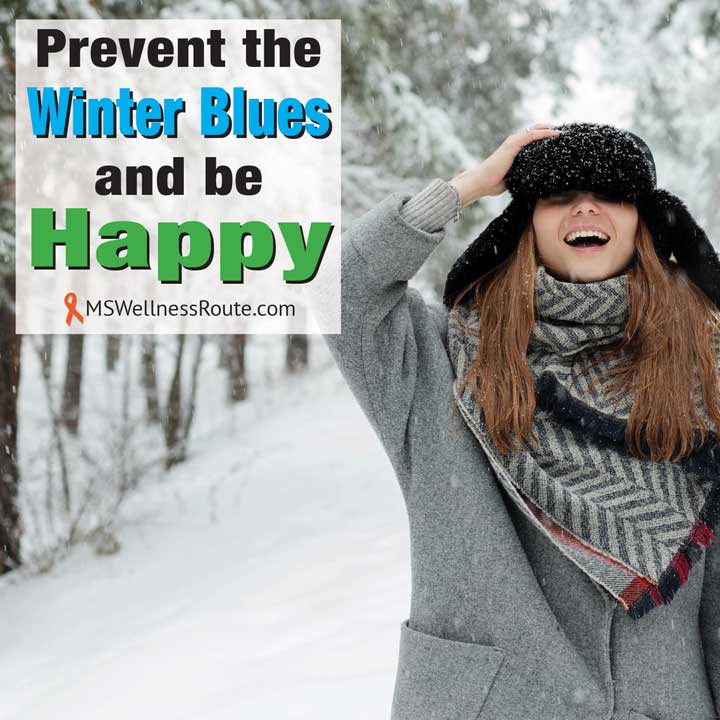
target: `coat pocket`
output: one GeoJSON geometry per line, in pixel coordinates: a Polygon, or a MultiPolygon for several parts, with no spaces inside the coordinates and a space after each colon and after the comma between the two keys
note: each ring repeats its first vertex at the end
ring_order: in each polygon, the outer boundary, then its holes
{"type": "Polygon", "coordinates": [[[410,628],[408,620],[404,620],[401,627],[399,658],[390,720],[478,720],[504,658],[503,650],[493,646],[450,640],[427,634],[410,628]]]}
{"type": "Polygon", "coordinates": [[[633,710],[629,710],[628,720],[654,720],[654,719],[633,710]]]}

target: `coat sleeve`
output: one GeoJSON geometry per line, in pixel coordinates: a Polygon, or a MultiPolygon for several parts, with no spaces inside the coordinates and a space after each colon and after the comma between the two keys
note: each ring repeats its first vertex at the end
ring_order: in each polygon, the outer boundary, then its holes
{"type": "Polygon", "coordinates": [[[393,463],[403,490],[410,477],[410,450],[412,443],[406,436],[410,416],[421,414],[423,431],[434,432],[427,422],[449,422],[439,410],[451,392],[453,373],[447,350],[447,310],[443,304],[426,304],[419,292],[407,284],[445,236],[445,227],[431,233],[409,223],[399,212],[410,195],[396,191],[358,219],[346,230],[341,239],[341,333],[324,335],[334,360],[393,463]]]}
{"type": "Polygon", "coordinates": [[[702,595],[699,618],[702,642],[708,679],[714,697],[716,714],[720,717],[720,547],[719,543],[714,543],[706,549],[706,554],[702,595]]]}

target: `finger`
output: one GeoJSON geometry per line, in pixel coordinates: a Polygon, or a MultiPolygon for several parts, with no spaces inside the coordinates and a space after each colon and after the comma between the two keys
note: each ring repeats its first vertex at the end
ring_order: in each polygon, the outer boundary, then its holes
{"type": "Polygon", "coordinates": [[[551,128],[556,127],[556,125],[551,123],[537,123],[530,125],[525,129],[538,128],[551,128]]]}
{"type": "Polygon", "coordinates": [[[530,133],[547,130],[553,130],[557,127],[554,125],[542,123],[536,123],[536,124],[528,126],[522,132],[526,133],[530,133]]]}
{"type": "Polygon", "coordinates": [[[515,153],[521,148],[533,142],[543,139],[555,137],[560,134],[560,131],[553,129],[549,129],[540,128],[525,133],[521,133],[513,137],[512,141],[508,144],[511,148],[515,148],[515,153]]]}
{"type": "Polygon", "coordinates": [[[540,133],[558,132],[555,127],[548,125],[536,124],[536,125],[527,127],[514,133],[512,137],[518,137],[525,138],[529,136],[535,136],[540,133]]]}
{"type": "Polygon", "coordinates": [[[554,136],[555,135],[560,134],[560,131],[554,128],[537,128],[517,133],[509,138],[512,144],[515,140],[525,144],[544,137],[554,136]]]}

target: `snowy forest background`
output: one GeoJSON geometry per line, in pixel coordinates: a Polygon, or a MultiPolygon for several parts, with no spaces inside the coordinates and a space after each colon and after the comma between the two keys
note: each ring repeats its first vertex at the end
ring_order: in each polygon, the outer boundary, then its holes
{"type": "MultiPolygon", "coordinates": [[[[408,615],[409,582],[407,520],[389,463],[329,356],[322,338],[311,336],[17,336],[14,332],[14,19],[19,18],[342,18],[343,47],[343,226],[396,189],[417,190],[434,177],[449,178],[484,158],[510,133],[535,122],[606,121],[638,132],[654,150],[660,185],[680,195],[716,245],[720,232],[720,8],[715,0],[518,0],[253,2],[210,0],[0,0],[0,451],[0,712],[0,720],[70,717],[265,718],[384,717],[389,713],[400,623],[408,615]]],[[[452,261],[510,199],[505,195],[474,204],[411,283],[437,303],[452,261]]]]}

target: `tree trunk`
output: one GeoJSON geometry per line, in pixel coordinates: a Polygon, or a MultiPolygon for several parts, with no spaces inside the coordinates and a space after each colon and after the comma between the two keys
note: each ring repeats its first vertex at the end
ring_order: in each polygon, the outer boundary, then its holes
{"type": "Polygon", "coordinates": [[[182,333],[178,338],[178,345],[174,373],[169,391],[165,414],[163,421],[167,453],[165,465],[166,469],[171,467],[182,459],[178,456],[179,448],[179,432],[182,421],[182,363],[186,336],[182,333]]]}
{"type": "Polygon", "coordinates": [[[145,393],[146,401],[147,417],[150,422],[160,422],[160,416],[156,370],[156,344],[154,335],[147,335],[142,337],[141,363],[141,380],[145,393]]]}
{"type": "Polygon", "coordinates": [[[292,373],[300,371],[308,367],[308,342],[306,334],[295,335],[295,334],[288,335],[286,355],[286,367],[288,371],[292,373]]]}
{"type": "Polygon", "coordinates": [[[61,414],[65,425],[70,433],[77,435],[79,423],[82,377],[82,366],[84,339],[84,334],[69,334],[68,339],[68,353],[61,414]]]}
{"type": "Polygon", "coordinates": [[[111,373],[115,368],[119,357],[121,342],[121,335],[106,335],[106,370],[111,373]]]}
{"type": "Polygon", "coordinates": [[[223,369],[229,369],[230,355],[229,349],[230,347],[230,335],[217,335],[216,337],[219,345],[218,360],[218,368],[223,369]]]}
{"type": "Polygon", "coordinates": [[[246,400],[248,393],[248,387],[245,372],[245,357],[246,335],[241,334],[227,336],[227,343],[228,352],[227,356],[228,376],[228,399],[231,403],[246,400]]]}
{"type": "Polygon", "coordinates": [[[53,340],[54,336],[49,334],[43,336],[42,341],[41,368],[44,379],[50,380],[52,368],[52,357],[54,344],[53,340]]]}
{"type": "Polygon", "coordinates": [[[202,354],[205,343],[205,336],[199,334],[197,338],[194,358],[191,373],[190,388],[187,405],[185,413],[182,440],[182,453],[181,458],[183,461],[186,457],[186,451],[190,432],[195,411],[197,391],[199,376],[199,370],[202,358],[202,354]]]}
{"type": "MultiPolygon", "coordinates": [[[[0,573],[5,573],[20,565],[21,524],[17,502],[19,479],[19,471],[16,454],[17,448],[17,394],[20,378],[20,353],[22,336],[15,335],[15,314],[6,301],[0,304],[0,573]]],[[[5,280],[5,292],[8,297],[15,297],[15,279],[12,275],[5,280]]]]}
{"type": "MultiPolygon", "coordinates": [[[[47,354],[48,339],[53,336],[47,335],[39,342],[33,342],[34,348],[43,368],[43,383],[45,391],[48,410],[52,427],[52,436],[57,453],[60,472],[60,480],[63,497],[63,509],[68,518],[71,512],[71,499],[68,462],[63,433],[63,417],[56,412],[53,399],[51,373],[45,370],[45,358],[47,354]]],[[[53,475],[48,471],[48,480],[46,496],[46,506],[48,517],[53,517],[53,475]]]]}

